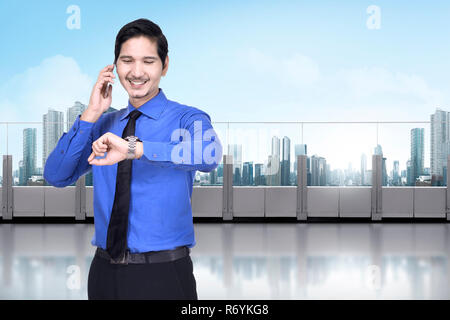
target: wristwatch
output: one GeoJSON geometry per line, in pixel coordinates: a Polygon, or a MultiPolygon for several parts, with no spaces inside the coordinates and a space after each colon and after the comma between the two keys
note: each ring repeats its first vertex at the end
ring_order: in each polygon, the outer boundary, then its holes
{"type": "Polygon", "coordinates": [[[138,137],[134,136],[127,136],[124,140],[128,141],[128,147],[127,158],[125,159],[135,159],[136,157],[136,143],[137,141],[142,142],[138,137]]]}

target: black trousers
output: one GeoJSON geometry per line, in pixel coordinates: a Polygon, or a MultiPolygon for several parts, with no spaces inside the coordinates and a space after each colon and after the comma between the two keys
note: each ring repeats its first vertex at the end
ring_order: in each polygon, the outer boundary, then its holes
{"type": "Polygon", "coordinates": [[[196,289],[196,281],[193,272],[193,264],[190,255],[174,261],[158,263],[136,264],[121,265],[119,264],[111,264],[108,260],[94,255],[90,268],[88,278],[88,300],[103,299],[131,299],[142,300],[146,299],[183,300],[198,300],[196,289]]]}

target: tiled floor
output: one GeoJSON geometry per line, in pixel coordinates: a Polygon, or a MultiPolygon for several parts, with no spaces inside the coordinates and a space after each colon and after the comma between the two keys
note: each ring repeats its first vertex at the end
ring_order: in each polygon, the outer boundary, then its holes
{"type": "MultiPolygon", "coordinates": [[[[427,223],[419,224],[387,223],[368,224],[362,223],[303,223],[299,224],[279,223],[238,223],[216,224],[196,223],[195,228],[197,244],[191,251],[199,299],[450,299],[449,282],[450,224],[427,223]]],[[[90,243],[94,231],[93,224],[0,224],[0,299],[87,299],[87,276],[94,251],[90,243]]]]}

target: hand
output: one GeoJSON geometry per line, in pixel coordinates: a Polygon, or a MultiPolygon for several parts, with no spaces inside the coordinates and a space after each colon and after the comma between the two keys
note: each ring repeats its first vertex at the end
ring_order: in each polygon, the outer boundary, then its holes
{"type": "Polygon", "coordinates": [[[93,112],[101,114],[107,110],[111,106],[112,100],[112,84],[108,88],[108,83],[114,83],[114,78],[116,77],[113,72],[114,68],[114,64],[111,64],[102,69],[99,74],[97,81],[95,84],[90,97],[88,108],[93,112]],[[105,97],[105,93],[108,95],[105,97]]]}
{"type": "Polygon", "coordinates": [[[123,160],[127,159],[128,147],[128,142],[122,138],[110,132],[107,132],[95,141],[92,145],[93,152],[92,152],[87,161],[92,165],[112,165],[123,160]],[[106,151],[108,156],[102,159],[95,159],[96,156],[103,156],[106,151]]]}

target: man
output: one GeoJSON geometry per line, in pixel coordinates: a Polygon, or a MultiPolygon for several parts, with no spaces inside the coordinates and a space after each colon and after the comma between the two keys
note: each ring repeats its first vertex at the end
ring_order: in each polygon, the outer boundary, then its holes
{"type": "Polygon", "coordinates": [[[192,188],[196,170],[208,172],[216,168],[222,156],[222,146],[212,126],[210,116],[200,109],[168,100],[159,86],[161,77],[166,75],[169,64],[167,40],[158,25],[146,19],[138,19],[123,26],[116,38],[114,64],[103,68],[92,91],[88,107],[76,120],[70,130],[62,136],[45,164],[44,177],[49,183],[57,187],[64,187],[71,184],[92,169],[94,185],[94,210],[95,232],[92,243],[97,249],[88,274],[88,299],[198,299],[192,261],[189,254],[195,242],[191,205],[192,188]],[[121,84],[129,94],[128,106],[116,112],[104,113],[112,103],[112,85],[115,79],[114,66],[121,84]]]}

